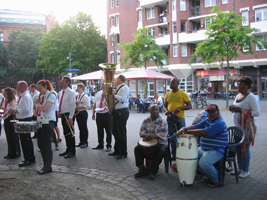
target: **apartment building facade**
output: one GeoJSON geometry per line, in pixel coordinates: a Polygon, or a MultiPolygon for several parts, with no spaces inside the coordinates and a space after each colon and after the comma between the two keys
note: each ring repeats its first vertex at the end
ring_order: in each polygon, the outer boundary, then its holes
{"type": "MultiPolygon", "coordinates": [[[[4,42],[4,46],[9,44],[9,34],[11,34],[13,30],[15,30],[23,28],[24,26],[37,27],[41,28],[43,32],[48,32],[54,25],[56,21],[55,15],[51,14],[47,15],[35,13],[16,10],[2,9],[0,9],[0,42],[4,42]]],[[[22,80],[24,78],[22,77],[13,77],[11,73],[9,76],[8,76],[4,79],[0,79],[0,89],[2,89],[6,87],[10,87],[15,88],[18,81],[22,80]]],[[[33,80],[31,78],[27,78],[27,83],[31,84],[33,80]]],[[[59,88],[60,84],[58,80],[57,84],[59,88]]],[[[10,59],[9,63],[12,63],[12,60],[10,59]]]]}
{"type": "MultiPolygon", "coordinates": [[[[257,28],[261,31],[255,35],[267,41],[267,4],[266,0],[256,0],[252,1],[248,0],[107,0],[107,15],[108,19],[107,24],[108,58],[108,62],[119,63],[120,58],[124,52],[119,50],[119,42],[132,42],[135,38],[131,35],[139,29],[145,27],[150,29],[152,35],[156,36],[156,41],[167,55],[169,59],[162,68],[158,69],[152,61],[149,63],[150,69],[173,75],[181,79],[180,88],[189,93],[195,90],[205,89],[209,86],[213,87],[211,93],[225,91],[225,65],[221,68],[219,64],[207,65],[201,62],[201,58],[196,58],[191,65],[186,64],[194,52],[196,45],[206,39],[206,28],[209,21],[204,18],[207,16],[217,15],[210,12],[214,5],[218,5],[219,9],[225,12],[235,11],[239,15],[244,17],[243,26],[248,27],[257,28]]],[[[252,77],[253,81],[252,92],[259,95],[261,99],[267,99],[267,49],[260,49],[255,45],[254,47],[256,58],[252,55],[243,55],[230,62],[231,73],[230,82],[230,91],[237,91],[237,78],[244,75],[252,77]]],[[[160,81],[151,81],[148,86],[151,90],[149,95],[152,96],[155,91],[163,96],[168,89],[168,82],[160,81]]],[[[133,94],[141,93],[142,81],[129,81],[129,85],[133,94]]],[[[119,66],[117,71],[124,71],[124,66],[119,66]]]]}

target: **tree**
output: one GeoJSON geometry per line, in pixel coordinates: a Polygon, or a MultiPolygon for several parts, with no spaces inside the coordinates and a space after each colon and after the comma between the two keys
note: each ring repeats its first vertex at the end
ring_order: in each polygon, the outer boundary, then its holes
{"type": "MultiPolygon", "coordinates": [[[[121,43],[120,45],[120,49],[124,49],[125,50],[125,54],[120,60],[120,64],[125,65],[126,65],[126,69],[131,67],[132,66],[136,67],[137,68],[143,67],[147,68],[150,60],[153,60],[157,67],[161,67],[165,64],[163,64],[163,60],[168,60],[168,56],[165,54],[160,46],[156,44],[155,36],[149,35],[148,36],[149,31],[147,28],[143,28],[138,30],[138,33],[134,33],[133,35],[135,39],[133,42],[129,43],[121,43]]],[[[145,79],[144,83],[145,87],[144,88],[145,93],[147,93],[147,83],[145,79]]]]}
{"type": "Polygon", "coordinates": [[[25,25],[22,29],[16,30],[12,32],[9,36],[9,40],[10,40],[8,47],[10,56],[14,64],[9,66],[9,72],[10,72],[16,76],[20,76],[24,78],[30,78],[35,81],[41,79],[42,75],[42,73],[41,69],[36,67],[36,62],[39,58],[38,56],[39,52],[39,48],[41,45],[40,40],[43,34],[41,29],[39,28],[34,28],[26,26],[25,25]]]}
{"type": "Polygon", "coordinates": [[[4,42],[0,42],[0,79],[5,79],[8,74],[8,66],[9,68],[8,59],[8,52],[7,47],[2,43],[4,42]]]}
{"type": "Polygon", "coordinates": [[[101,36],[98,27],[93,23],[91,15],[86,15],[85,13],[79,12],[76,16],[72,17],[61,25],[57,23],[55,25],[50,31],[43,36],[41,40],[41,44],[39,56],[43,58],[37,61],[37,66],[43,67],[43,70],[47,71],[54,74],[66,74],[65,69],[69,69],[69,60],[66,59],[69,54],[69,51],[71,51],[71,57],[73,60],[71,64],[73,68],[80,69],[80,73],[85,73],[97,70],[99,63],[104,63],[107,59],[107,46],[105,36],[101,36]]]}
{"type": "Polygon", "coordinates": [[[150,60],[153,60],[157,66],[157,67],[161,67],[165,64],[163,64],[163,60],[168,60],[168,56],[165,54],[160,46],[156,44],[155,37],[156,36],[148,35],[146,34],[150,31],[146,28],[138,29],[138,33],[134,33],[133,35],[135,39],[133,42],[129,43],[121,43],[120,45],[120,49],[124,49],[125,51],[125,56],[121,57],[120,61],[122,65],[126,65],[126,69],[132,66],[134,66],[138,68],[143,67],[147,68],[150,60]]]}
{"type": "Polygon", "coordinates": [[[229,97],[228,91],[229,87],[229,71],[230,61],[234,58],[239,57],[241,53],[244,54],[254,54],[253,44],[257,44],[260,48],[267,47],[267,43],[254,35],[252,34],[259,32],[259,30],[254,28],[247,28],[242,26],[242,20],[245,20],[240,16],[239,16],[233,11],[229,13],[220,11],[217,6],[213,6],[212,12],[217,12],[216,17],[212,16],[206,17],[211,23],[208,24],[206,35],[207,35],[207,39],[197,45],[195,52],[189,60],[190,65],[195,57],[201,56],[202,62],[211,64],[216,61],[220,61],[221,67],[226,60],[227,67],[226,84],[226,106],[228,109],[229,97]],[[246,47],[246,51],[242,50],[246,47]]]}

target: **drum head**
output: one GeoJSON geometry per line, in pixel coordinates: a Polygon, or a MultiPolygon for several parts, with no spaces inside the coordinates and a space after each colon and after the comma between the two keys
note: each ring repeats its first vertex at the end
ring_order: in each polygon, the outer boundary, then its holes
{"type": "Polygon", "coordinates": [[[191,134],[180,134],[179,137],[197,137],[195,135],[191,134]]]}
{"type": "Polygon", "coordinates": [[[142,138],[139,142],[140,145],[146,147],[147,145],[147,147],[156,145],[157,143],[157,139],[153,139],[148,141],[143,141],[143,140],[142,138]]]}

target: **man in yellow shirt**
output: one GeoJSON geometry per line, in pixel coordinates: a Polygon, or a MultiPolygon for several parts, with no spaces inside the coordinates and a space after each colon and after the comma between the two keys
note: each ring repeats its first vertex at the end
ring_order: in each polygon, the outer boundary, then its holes
{"type": "MultiPolygon", "coordinates": [[[[171,90],[165,95],[164,100],[164,106],[163,108],[167,117],[167,120],[173,121],[177,126],[178,130],[181,128],[186,126],[185,121],[185,110],[188,110],[192,108],[191,101],[189,95],[181,89],[178,88],[179,84],[179,79],[177,78],[173,78],[170,83],[170,86],[171,90]]],[[[172,158],[174,160],[176,156],[176,147],[177,139],[178,138],[175,137],[171,138],[172,158]]]]}

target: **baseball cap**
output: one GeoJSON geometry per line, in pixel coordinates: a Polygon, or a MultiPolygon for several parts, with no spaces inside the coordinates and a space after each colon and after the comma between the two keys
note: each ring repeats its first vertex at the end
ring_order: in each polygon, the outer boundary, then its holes
{"type": "Polygon", "coordinates": [[[215,104],[212,104],[208,105],[207,109],[204,111],[219,111],[219,109],[217,105],[215,104]]]}

